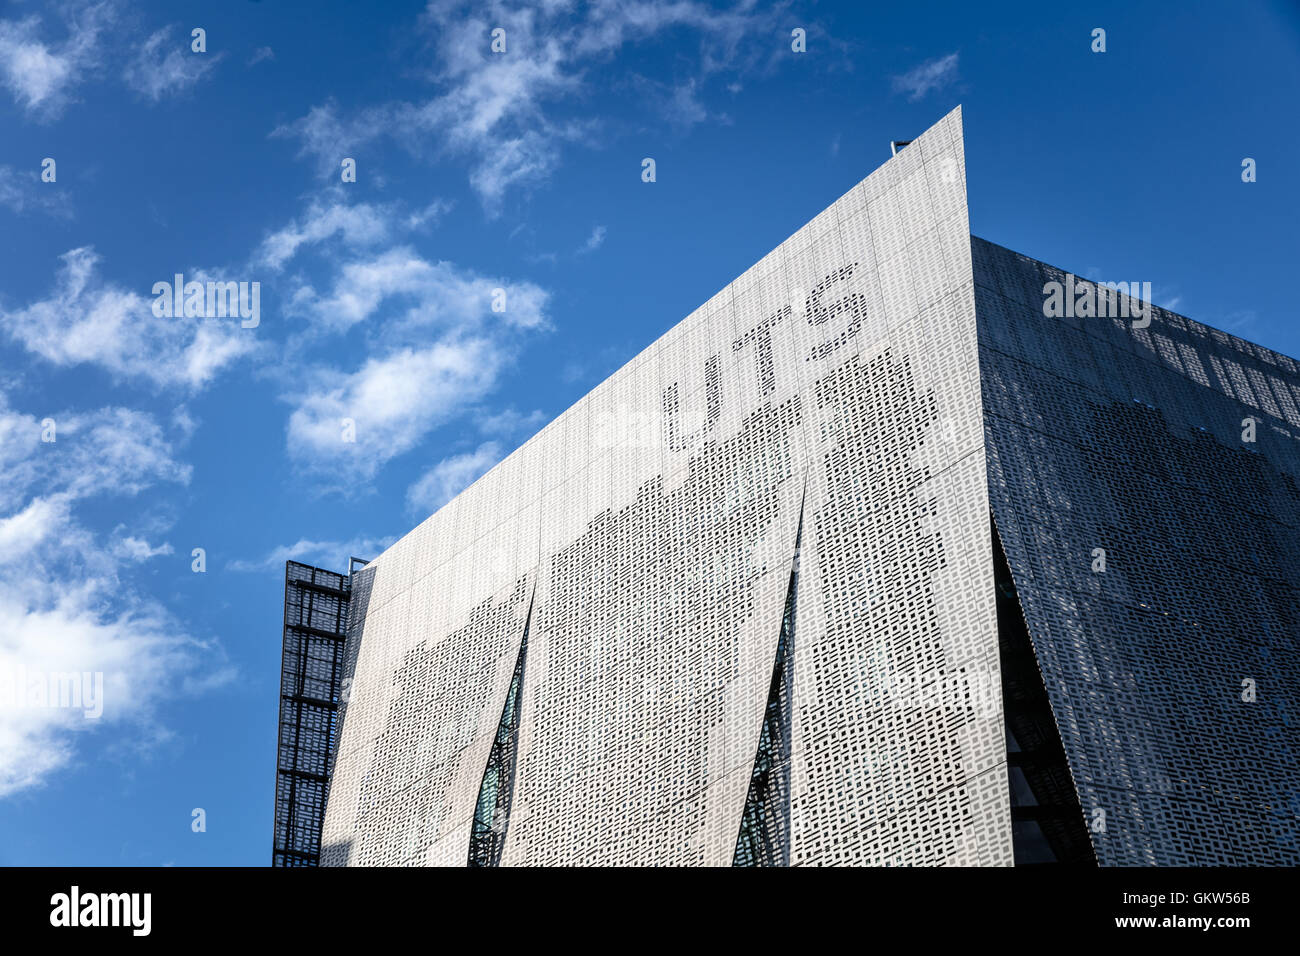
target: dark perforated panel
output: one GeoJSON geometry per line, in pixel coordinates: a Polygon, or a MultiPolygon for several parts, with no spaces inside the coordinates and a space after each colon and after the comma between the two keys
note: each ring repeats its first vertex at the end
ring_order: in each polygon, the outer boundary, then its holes
{"type": "Polygon", "coordinates": [[[1300,416],[1300,376],[1292,360],[1160,309],[1145,330],[1117,318],[1044,318],[1043,284],[1065,279],[1059,271],[981,240],[973,240],[991,499],[1023,610],[1101,864],[1299,863],[1300,753],[1294,708],[1300,680],[1300,416]],[[1243,442],[1243,419],[1257,419],[1256,442],[1243,442]],[[1243,701],[1244,680],[1256,683],[1256,700],[1243,701]],[[1106,570],[1093,570],[1102,548],[1106,570]]]}

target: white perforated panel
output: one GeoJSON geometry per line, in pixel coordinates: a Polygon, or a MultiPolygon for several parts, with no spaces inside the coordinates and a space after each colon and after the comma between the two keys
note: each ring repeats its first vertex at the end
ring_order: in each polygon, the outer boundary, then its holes
{"type": "Polygon", "coordinates": [[[335,864],[465,863],[476,796],[517,657],[530,585],[535,582],[503,864],[730,864],[733,856],[768,700],[802,503],[804,530],[791,665],[790,748],[784,755],[791,864],[1010,863],[1011,841],[998,676],[987,494],[960,113],[955,110],[369,566],[373,579],[326,821],[323,860],[335,864]]]}

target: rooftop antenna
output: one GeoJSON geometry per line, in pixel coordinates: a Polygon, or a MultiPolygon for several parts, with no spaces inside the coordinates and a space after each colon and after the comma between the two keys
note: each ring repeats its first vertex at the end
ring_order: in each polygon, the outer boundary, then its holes
{"type": "Polygon", "coordinates": [[[907,146],[913,141],[909,140],[904,140],[900,141],[890,141],[891,157],[897,155],[898,151],[907,146]]]}

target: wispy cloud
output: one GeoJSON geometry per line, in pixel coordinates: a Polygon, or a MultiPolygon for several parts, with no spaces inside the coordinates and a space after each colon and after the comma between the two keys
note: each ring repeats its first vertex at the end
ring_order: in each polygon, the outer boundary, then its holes
{"type": "Polygon", "coordinates": [[[603,245],[607,231],[605,225],[596,225],[583,246],[578,251],[579,254],[589,253],[594,251],[603,245]]]}
{"type": "Polygon", "coordinates": [[[40,441],[48,423],[12,409],[0,393],[0,635],[0,797],[38,786],[77,757],[79,738],[91,730],[108,736],[111,744],[137,751],[169,733],[154,716],[160,701],[215,685],[234,677],[219,646],[193,637],[155,600],[137,594],[124,576],[129,566],[147,557],[171,553],[169,546],[153,546],[130,534],[102,543],[77,517],[82,503],[93,496],[133,496],[164,482],[187,482],[191,469],[175,460],[161,426],[145,413],[121,408],[54,415],[55,442],[40,441]],[[98,700],[82,699],[82,707],[54,706],[33,693],[52,675],[93,675],[78,688],[98,700]]]}
{"type": "Polygon", "coordinates": [[[71,218],[72,212],[66,192],[56,184],[41,182],[38,166],[23,170],[0,164],[0,204],[15,213],[43,212],[61,218],[71,218]]]}
{"type": "Polygon", "coordinates": [[[175,461],[173,448],[161,426],[147,413],[120,407],[103,408],[93,412],[66,412],[48,416],[48,423],[9,410],[0,395],[0,461],[6,480],[0,486],[0,509],[18,508],[25,494],[60,495],[69,500],[82,500],[103,494],[134,495],[161,482],[184,484],[190,480],[190,466],[175,461]],[[53,442],[40,441],[48,426],[53,442]]]}
{"type": "MultiPolygon", "coordinates": [[[[1219,322],[1219,327],[1228,332],[1239,337],[1256,338],[1259,317],[1255,309],[1243,309],[1227,313],[1219,322]]],[[[1176,298],[1169,303],[1163,305],[1166,308],[1173,312],[1181,301],[1176,298]]]]}
{"type": "Polygon", "coordinates": [[[407,507],[409,511],[426,515],[435,512],[497,463],[502,457],[501,447],[497,442],[491,441],[482,444],[473,451],[444,458],[425,473],[409,487],[406,496],[407,507]]]}
{"type": "Polygon", "coordinates": [[[173,28],[167,27],[154,32],[141,46],[122,74],[127,85],[156,103],[166,96],[183,92],[198,82],[213,69],[224,53],[197,53],[192,51],[188,36],[184,35],[178,40],[173,38],[173,28]]]}
{"type": "Polygon", "coordinates": [[[702,100],[702,81],[692,77],[684,81],[659,82],[638,74],[632,80],[638,92],[638,98],[644,101],[648,107],[664,118],[671,127],[678,131],[683,131],[708,120],[729,121],[725,113],[711,113],[702,100]]]}
{"type": "Polygon", "coordinates": [[[351,246],[366,246],[387,240],[390,236],[391,216],[382,208],[366,203],[348,204],[342,201],[322,203],[316,199],[302,217],[294,220],[271,234],[264,240],[254,258],[256,263],[279,271],[303,246],[338,237],[351,246]]]}
{"type": "Polygon", "coordinates": [[[421,30],[434,41],[437,93],[423,101],[377,104],[344,118],[335,102],[327,101],[273,134],[298,138],[305,154],[315,155],[324,174],[335,174],[339,159],[379,137],[389,135],[419,154],[430,147],[469,163],[469,180],[490,216],[498,214],[507,191],[545,181],[557,166],[563,146],[592,133],[593,121],[568,108],[580,103],[590,85],[590,73],[623,46],[678,31],[696,41],[693,56],[696,75],[672,86],[668,112],[675,123],[689,125],[708,115],[700,100],[703,79],[737,61],[741,46],[771,27],[748,1],[723,10],[691,0],[662,4],[602,0],[576,8],[566,4],[473,3],[468,0],[431,0],[421,20],[421,30]],[[492,29],[505,29],[506,52],[493,53],[489,44],[492,29]]]}
{"type": "Polygon", "coordinates": [[[942,89],[950,84],[956,79],[958,66],[959,52],[954,52],[947,55],[927,60],[905,73],[892,77],[892,85],[894,92],[907,94],[909,100],[914,101],[919,100],[931,91],[942,89]]]}
{"type": "Polygon", "coordinates": [[[372,560],[394,543],[397,537],[376,538],[359,537],[344,541],[331,540],[325,541],[302,539],[293,544],[277,547],[261,558],[236,560],[228,563],[227,570],[243,572],[270,572],[282,573],[285,562],[290,560],[343,571],[347,569],[349,557],[372,560]]]}
{"type": "Polygon", "coordinates": [[[482,398],[496,384],[506,357],[489,338],[452,339],[424,348],[404,348],[368,359],[354,373],[325,368],[315,369],[308,391],[288,398],[295,405],[288,422],[288,451],[299,463],[321,472],[324,479],[344,474],[345,479],[370,478],[389,460],[415,447],[429,431],[482,398]]]}
{"type": "Polygon", "coordinates": [[[407,511],[422,517],[435,512],[471,484],[546,423],[548,416],[538,408],[524,415],[512,407],[491,413],[480,408],[471,416],[472,424],[485,438],[475,450],[445,457],[425,472],[406,490],[407,511]]]}
{"type": "Polygon", "coordinates": [[[525,414],[513,408],[506,408],[499,411],[490,413],[480,412],[476,419],[477,428],[485,435],[493,436],[504,441],[527,439],[551,419],[543,410],[537,409],[525,414]]]}
{"type": "Polygon", "coordinates": [[[158,386],[180,386],[196,390],[205,386],[223,369],[256,349],[253,331],[241,328],[238,320],[212,320],[156,317],[152,311],[152,299],[101,279],[97,273],[100,257],[88,246],[65,252],[55,285],[48,297],[15,311],[0,311],[7,336],[57,366],[90,364],[102,367],[116,379],[146,381],[158,386]]]}
{"type": "Polygon", "coordinates": [[[307,156],[316,159],[318,173],[324,178],[338,178],[342,159],[349,156],[355,158],[360,147],[382,135],[393,122],[388,107],[370,107],[348,118],[341,117],[339,106],[331,99],[309,109],[307,114],[295,121],[277,127],[269,134],[273,138],[299,140],[299,156],[307,156]]]}
{"type": "Polygon", "coordinates": [[[341,190],[332,189],[325,199],[313,199],[304,213],[267,236],[253,256],[253,263],[280,271],[292,261],[300,268],[285,283],[284,312],[304,329],[287,341],[285,361],[270,372],[282,381],[281,397],[291,407],[285,437],[291,460],[324,491],[349,491],[377,474],[388,461],[418,446],[431,430],[475,408],[495,388],[528,334],[547,329],[549,293],[535,283],[481,274],[447,261],[431,260],[397,239],[438,219],[451,205],[439,199],[414,212],[401,204],[347,203],[341,190]],[[358,357],[342,363],[321,348],[363,322],[367,326],[358,357]]]}
{"type": "Polygon", "coordinates": [[[365,248],[392,241],[400,235],[433,227],[453,207],[450,201],[436,198],[422,208],[410,211],[400,203],[377,204],[347,201],[342,187],[335,186],[325,196],[313,198],[304,214],[269,234],[252,257],[254,265],[279,271],[304,248],[328,243],[332,239],[348,249],[365,248]]]}
{"type": "Polygon", "coordinates": [[[0,79],[26,113],[37,121],[48,121],[58,118],[71,100],[75,87],[99,61],[101,35],[113,18],[113,5],[108,2],[79,5],[71,4],[63,8],[65,39],[52,42],[41,37],[46,31],[41,16],[31,15],[20,20],[0,20],[0,79]]]}
{"type": "Polygon", "coordinates": [[[148,541],[131,535],[127,535],[113,542],[110,549],[114,556],[130,562],[142,562],[158,556],[172,555],[174,550],[170,544],[165,542],[157,546],[150,545],[148,541]]]}
{"type": "Polygon", "coordinates": [[[330,288],[322,294],[306,284],[294,291],[291,312],[310,318],[320,328],[342,331],[373,316],[383,316],[388,337],[420,331],[419,338],[427,340],[427,331],[469,332],[485,324],[527,329],[545,328],[547,293],[532,282],[513,282],[500,278],[483,276],[447,261],[429,261],[406,245],[340,263],[330,288]]]}

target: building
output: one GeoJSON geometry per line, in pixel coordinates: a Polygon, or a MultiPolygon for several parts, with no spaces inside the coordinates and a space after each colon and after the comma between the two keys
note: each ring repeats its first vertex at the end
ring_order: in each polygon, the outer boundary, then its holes
{"type": "MultiPolygon", "coordinates": [[[[344,675],[355,663],[356,644],[347,645],[352,595],[352,578],[362,561],[352,558],[346,575],[290,561],[286,563],[284,631],[282,657],[273,851],[273,867],[319,866],[320,838],[337,740],[339,701],[344,692],[344,675]]],[[[358,593],[364,601],[364,587],[358,593]]]]}
{"type": "Polygon", "coordinates": [[[1056,862],[1127,865],[1300,863],[1296,645],[1300,626],[1300,371],[1293,360],[970,236],[960,110],[954,110],[350,580],[345,647],[330,642],[329,728],[343,727],[313,771],[333,766],[318,855],[321,865],[1001,865],[1056,862]]]}

